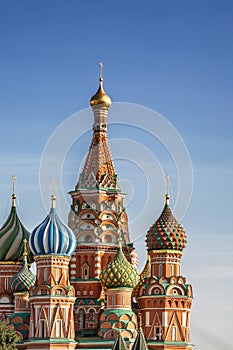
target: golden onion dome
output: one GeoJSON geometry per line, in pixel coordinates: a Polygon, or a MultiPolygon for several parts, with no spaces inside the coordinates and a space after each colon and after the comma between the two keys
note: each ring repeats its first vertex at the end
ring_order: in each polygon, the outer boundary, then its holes
{"type": "Polygon", "coordinates": [[[95,95],[93,95],[90,101],[90,104],[92,107],[100,104],[105,104],[105,105],[108,109],[111,105],[111,101],[110,97],[106,94],[103,88],[103,76],[102,78],[103,63],[101,62],[99,62],[100,70],[99,86],[98,90],[95,95]]]}
{"type": "Polygon", "coordinates": [[[93,106],[101,104],[105,104],[108,109],[111,105],[111,101],[110,97],[106,94],[103,88],[103,80],[101,77],[99,80],[99,86],[98,90],[95,95],[93,95],[90,101],[90,104],[93,108],[93,106]]]}

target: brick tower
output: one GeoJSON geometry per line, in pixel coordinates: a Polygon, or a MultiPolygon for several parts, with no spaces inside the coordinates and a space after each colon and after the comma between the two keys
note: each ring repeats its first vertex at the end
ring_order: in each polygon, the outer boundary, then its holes
{"type": "MultiPolygon", "coordinates": [[[[15,182],[16,178],[13,176],[13,185],[12,204],[10,213],[6,221],[3,225],[0,230],[0,321],[4,319],[14,312],[14,298],[12,289],[10,283],[11,279],[16,273],[20,271],[23,265],[23,259],[24,245],[23,240],[29,238],[29,233],[23,225],[20,220],[17,213],[16,206],[15,182]]],[[[29,255],[29,261],[32,262],[32,255],[28,251],[29,255]]]]}
{"type": "Polygon", "coordinates": [[[52,194],[52,207],[49,214],[41,224],[34,229],[29,238],[29,242],[30,248],[34,255],[37,269],[36,276],[36,281],[34,287],[30,289],[30,295],[29,299],[30,305],[30,322],[29,339],[25,343],[28,350],[40,349],[74,349],[76,345],[75,339],[74,324],[73,307],[75,299],[74,290],[69,281],[69,267],[70,257],[75,249],[76,244],[76,240],[72,230],[61,221],[58,216],[55,209],[55,196],[52,194]]]}
{"type": "Polygon", "coordinates": [[[143,323],[143,330],[148,346],[151,350],[179,350],[192,349],[192,345],[190,342],[190,311],[193,297],[191,285],[186,283],[186,278],[181,275],[180,270],[180,263],[183,250],[186,244],[186,234],[182,227],[174,217],[169,206],[169,197],[167,189],[165,205],[162,213],[158,219],[151,227],[147,234],[146,240],[149,257],[145,268],[141,276],[141,280],[136,292],[136,296],[143,323]]]}
{"type": "Polygon", "coordinates": [[[138,284],[139,278],[136,268],[130,263],[126,259],[122,250],[120,241],[117,253],[114,258],[102,271],[100,275],[100,279],[102,284],[105,289],[106,303],[104,310],[100,317],[100,324],[99,335],[104,339],[117,339],[119,331],[121,334],[123,339],[127,339],[129,341],[134,341],[137,335],[137,317],[132,310],[132,289],[138,284]]]}
{"type": "Polygon", "coordinates": [[[71,283],[74,286],[77,298],[75,306],[75,328],[78,333],[92,333],[98,326],[98,315],[101,306],[99,298],[101,293],[101,284],[99,280],[99,275],[102,270],[113,258],[117,251],[118,232],[119,228],[124,252],[129,260],[133,249],[129,239],[128,228],[128,219],[124,207],[124,199],[125,195],[120,190],[108,143],[107,132],[107,117],[109,108],[111,104],[111,99],[105,92],[103,88],[102,65],[100,62],[101,71],[100,72],[99,87],[97,93],[91,98],[90,103],[94,114],[93,135],[92,140],[85,163],[74,191],[69,192],[72,198],[71,210],[69,215],[68,224],[75,234],[77,239],[77,245],[76,250],[71,259],[70,269],[71,283]]]}

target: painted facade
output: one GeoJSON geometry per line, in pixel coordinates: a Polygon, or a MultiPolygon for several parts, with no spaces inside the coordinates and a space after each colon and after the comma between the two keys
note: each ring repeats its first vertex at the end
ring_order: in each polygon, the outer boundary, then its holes
{"type": "Polygon", "coordinates": [[[182,254],[187,240],[185,231],[174,217],[170,208],[168,190],[165,197],[165,205],[161,215],[150,228],[146,236],[148,259],[140,275],[137,270],[137,256],[129,235],[127,214],[124,205],[125,194],[121,191],[108,144],[107,129],[107,118],[112,99],[104,92],[101,72],[98,91],[90,100],[94,118],[92,139],[86,160],[74,189],[70,191],[71,206],[67,225],[60,220],[55,208],[55,197],[53,193],[51,210],[45,219],[30,233],[24,228],[17,215],[15,203],[15,192],[13,187],[12,207],[9,217],[0,230],[0,316],[2,320],[7,319],[10,327],[15,329],[21,339],[17,346],[21,349],[127,349],[176,350],[192,349],[190,334],[190,312],[193,298],[191,286],[181,274],[180,267],[182,254]],[[36,277],[28,268],[33,259],[36,265],[36,277]]]}

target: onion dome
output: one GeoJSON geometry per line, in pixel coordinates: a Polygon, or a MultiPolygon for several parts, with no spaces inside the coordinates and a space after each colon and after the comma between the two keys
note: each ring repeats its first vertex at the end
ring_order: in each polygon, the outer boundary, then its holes
{"type": "Polygon", "coordinates": [[[96,105],[103,104],[108,108],[111,106],[111,101],[110,97],[106,94],[103,88],[102,68],[103,66],[102,62],[99,62],[100,67],[100,71],[99,86],[98,90],[95,95],[93,95],[90,101],[90,104],[92,107],[96,105]]]}
{"type": "Polygon", "coordinates": [[[23,264],[23,266],[21,270],[16,274],[12,277],[10,284],[11,284],[11,289],[15,292],[21,292],[28,291],[35,283],[36,276],[28,269],[27,258],[27,241],[26,239],[22,242],[24,242],[23,264]]]}
{"type": "Polygon", "coordinates": [[[165,206],[160,216],[154,224],[152,225],[147,233],[146,239],[146,243],[149,250],[177,250],[181,251],[185,248],[187,241],[187,237],[185,232],[183,228],[175,218],[173,215],[171,210],[169,206],[169,196],[167,193],[165,197],[166,199],[165,206]]]}
{"type": "MultiPolygon", "coordinates": [[[[23,252],[24,247],[23,242],[24,239],[28,239],[29,233],[23,225],[19,219],[17,214],[16,207],[16,196],[13,192],[12,197],[12,204],[11,211],[6,221],[3,225],[0,230],[0,261],[11,262],[16,262],[22,260],[23,252]]],[[[29,260],[31,263],[32,259],[31,254],[29,254],[30,259],[29,260]]]]}
{"type": "Polygon", "coordinates": [[[100,275],[100,280],[104,287],[108,289],[115,288],[125,287],[133,289],[137,284],[139,280],[139,276],[136,268],[131,265],[126,258],[120,245],[116,254],[113,260],[109,264],[105,266],[100,275]]]}
{"type": "Polygon", "coordinates": [[[34,255],[48,255],[52,254],[61,255],[65,255],[70,256],[74,252],[76,245],[76,239],[74,234],[72,230],[68,226],[64,224],[58,216],[55,207],[55,197],[56,196],[52,195],[52,204],[50,212],[42,223],[37,226],[32,232],[29,238],[29,244],[30,248],[34,255]]]}

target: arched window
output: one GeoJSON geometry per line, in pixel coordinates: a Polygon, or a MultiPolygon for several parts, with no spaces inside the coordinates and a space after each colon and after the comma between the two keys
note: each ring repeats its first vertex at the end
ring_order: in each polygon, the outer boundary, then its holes
{"type": "Polygon", "coordinates": [[[84,309],[80,309],[78,312],[79,330],[80,329],[84,329],[85,327],[85,311],[84,309]]]}
{"type": "Polygon", "coordinates": [[[90,235],[86,235],[84,238],[84,242],[87,243],[93,242],[93,237],[90,235]]]}
{"type": "Polygon", "coordinates": [[[89,312],[89,324],[92,326],[95,322],[95,311],[92,309],[90,309],[89,312]]]}
{"type": "Polygon", "coordinates": [[[82,279],[85,280],[89,279],[89,265],[86,263],[84,263],[81,268],[82,272],[82,279]]]}

